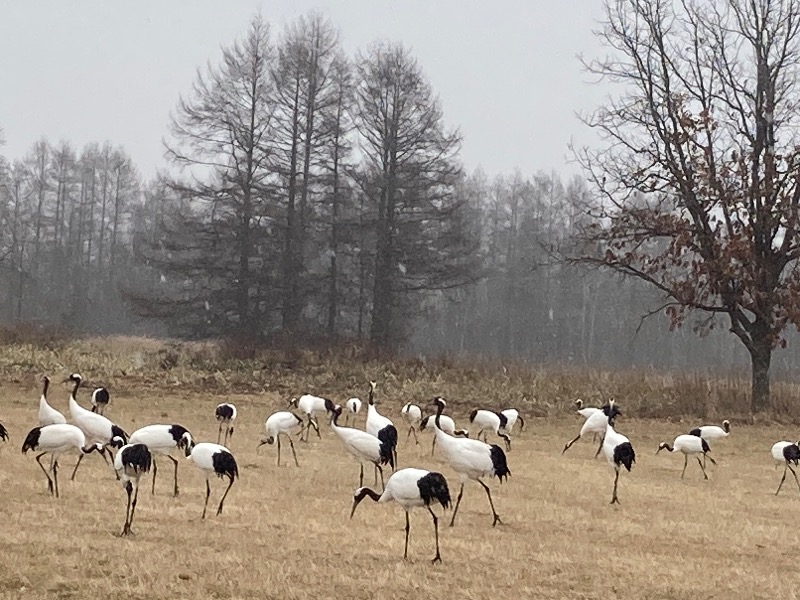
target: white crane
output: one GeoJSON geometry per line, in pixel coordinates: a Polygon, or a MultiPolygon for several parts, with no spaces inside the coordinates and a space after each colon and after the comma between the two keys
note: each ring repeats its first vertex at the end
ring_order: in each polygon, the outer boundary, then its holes
{"type": "Polygon", "coordinates": [[[59,492],[57,476],[58,468],[58,456],[64,453],[76,450],[80,451],[81,455],[101,450],[103,446],[99,444],[86,445],[86,438],[81,429],[74,425],[61,423],[35,427],[28,432],[22,447],[22,453],[26,455],[29,450],[41,452],[35,458],[40,467],[47,477],[49,492],[59,498],[59,492]],[[51,454],[51,462],[49,470],[44,467],[39,459],[46,454],[51,454]],[[52,480],[49,471],[53,475],[52,480]]]}
{"type": "Polygon", "coordinates": [[[174,481],[173,496],[179,496],[179,491],[177,479],[178,473],[178,460],[172,456],[171,452],[177,449],[183,452],[186,457],[190,455],[194,442],[191,433],[184,427],[178,424],[154,424],[145,426],[133,432],[128,440],[128,445],[141,444],[146,445],[152,456],[152,469],[153,473],[151,494],[154,494],[157,471],[156,455],[161,455],[171,460],[174,466],[174,481]]]}
{"type": "MultiPolygon", "coordinates": [[[[465,429],[456,429],[455,423],[452,418],[446,415],[441,415],[440,420],[440,427],[444,432],[454,436],[465,437],[469,437],[469,432],[465,429]]],[[[429,429],[433,432],[436,427],[435,423],[436,415],[431,415],[423,418],[420,424],[420,432],[429,429]]],[[[434,433],[431,454],[432,457],[435,451],[436,441],[435,431],[434,433]]]]}
{"type": "Polygon", "coordinates": [[[331,400],[308,394],[304,394],[298,398],[292,398],[289,402],[289,406],[297,408],[306,417],[307,421],[300,433],[301,441],[308,442],[309,432],[310,428],[314,428],[319,438],[321,439],[318,423],[316,417],[317,414],[329,414],[335,405],[331,400]],[[304,441],[302,436],[304,431],[306,434],[304,441]]]}
{"type": "Polygon", "coordinates": [[[345,425],[348,425],[352,415],[353,422],[354,424],[356,420],[356,416],[360,413],[362,406],[362,402],[359,398],[355,397],[351,397],[346,401],[345,406],[346,410],[345,417],[345,425]]]}
{"type": "Polygon", "coordinates": [[[457,512],[463,494],[465,482],[469,479],[476,481],[485,489],[493,515],[493,527],[498,523],[503,523],[494,507],[489,487],[481,480],[485,476],[495,476],[502,482],[510,473],[507,463],[505,454],[499,446],[485,443],[478,440],[458,438],[449,435],[441,429],[441,417],[446,404],[445,400],[440,397],[436,397],[433,402],[437,409],[434,433],[448,463],[460,476],[460,489],[451,521],[450,526],[454,525],[457,512]]]}
{"type": "MultiPolygon", "coordinates": [[[[583,436],[592,433],[600,434],[601,436],[605,435],[607,424],[617,416],[621,416],[621,412],[617,409],[614,399],[597,411],[590,414],[584,423],[579,433],[576,437],[566,444],[562,451],[562,455],[576,442],[583,436]]],[[[595,459],[602,450],[603,444],[602,439],[595,455],[595,459]]]]}
{"type": "Polygon", "coordinates": [[[368,400],[366,423],[366,431],[391,447],[393,455],[392,471],[394,471],[397,464],[397,455],[396,448],[398,440],[398,436],[397,431],[392,421],[378,412],[374,404],[374,393],[376,386],[375,381],[370,381],[370,386],[368,400]]]}
{"type": "Polygon", "coordinates": [[[585,418],[589,417],[593,414],[602,410],[601,408],[597,407],[583,407],[583,399],[575,399],[574,403],[576,407],[576,411],[585,418]]]}
{"type": "Polygon", "coordinates": [[[235,480],[239,476],[237,463],[231,452],[225,447],[218,444],[202,442],[194,445],[189,458],[205,475],[206,481],[206,494],[202,518],[205,519],[208,501],[211,492],[209,480],[212,474],[220,478],[228,477],[229,483],[219,503],[216,515],[221,515],[225,499],[235,480]]]}
{"type": "Polygon", "coordinates": [[[514,408],[508,408],[499,412],[506,417],[507,423],[504,428],[506,433],[511,434],[512,430],[518,420],[520,423],[520,432],[524,431],[525,426],[525,422],[518,409],[514,408]]]}
{"type": "Polygon", "coordinates": [[[50,381],[49,377],[45,376],[42,379],[43,386],[39,402],[38,421],[40,427],[53,424],[66,424],[66,419],[62,413],[50,405],[47,401],[47,394],[49,387],[50,381]]]}
{"type": "MultiPolygon", "coordinates": [[[[576,399],[574,402],[576,409],[577,413],[581,415],[584,419],[588,419],[594,413],[602,411],[602,409],[598,407],[583,407],[583,399],[576,399]]],[[[593,443],[596,443],[598,433],[594,432],[592,434],[592,439],[593,443]]]]}
{"type": "Polygon", "coordinates": [[[234,425],[237,415],[237,408],[231,403],[219,403],[215,410],[215,418],[219,423],[217,444],[219,444],[222,433],[224,427],[225,432],[222,444],[227,444],[229,440],[230,435],[231,439],[234,431],[234,425]]]}
{"type": "Polygon", "coordinates": [[[110,397],[108,390],[104,387],[97,387],[92,393],[91,397],[92,411],[97,413],[103,415],[105,410],[109,403],[110,397]]]}
{"type": "Polygon", "coordinates": [[[283,434],[289,442],[297,468],[299,464],[291,435],[297,428],[303,426],[303,419],[292,412],[288,411],[279,411],[270,415],[265,422],[266,438],[262,440],[259,446],[266,444],[270,445],[277,441],[277,465],[280,466],[280,455],[281,447],[280,436],[283,434]]]}
{"type": "Polygon", "coordinates": [[[133,533],[131,527],[137,503],[140,480],[142,476],[150,470],[152,462],[152,455],[145,443],[125,444],[118,450],[114,458],[114,466],[120,481],[127,493],[127,504],[125,521],[121,535],[125,536],[133,533]]]}
{"type": "Polygon", "coordinates": [[[611,504],[619,503],[617,493],[619,473],[623,465],[629,473],[635,460],[635,452],[628,438],[614,430],[612,425],[613,421],[613,416],[607,425],[603,440],[603,452],[608,462],[615,471],[615,476],[611,504]]]}
{"type": "Polygon", "coordinates": [[[436,546],[436,554],[432,560],[433,564],[441,561],[438,530],[438,518],[431,508],[431,504],[439,502],[445,510],[451,505],[451,498],[447,482],[442,474],[414,468],[405,468],[397,471],[391,475],[381,495],[365,486],[357,489],[355,493],[350,518],[352,519],[358,504],[366,497],[370,497],[373,501],[381,503],[396,501],[405,511],[405,534],[404,559],[407,559],[408,544],[410,528],[409,514],[415,507],[425,507],[431,515],[434,523],[436,546]]]}
{"type": "Polygon", "coordinates": [[[484,442],[487,442],[487,431],[492,431],[499,437],[505,440],[506,450],[510,450],[511,444],[511,438],[504,432],[508,422],[507,417],[502,413],[484,409],[475,409],[470,413],[469,418],[470,424],[478,430],[474,438],[478,439],[483,432],[484,442]]]}
{"type": "MultiPolygon", "coordinates": [[[[671,446],[665,442],[660,443],[656,455],[662,450],[666,450],[673,453],[679,452],[684,454],[685,458],[681,479],[684,477],[688,462],[688,455],[695,455],[703,473],[704,479],[709,480],[703,464],[698,455],[702,453],[705,457],[710,450],[709,444],[703,438],[693,435],[678,435],[671,446]]],[[[712,457],[708,456],[714,466],[716,463],[712,457]]]]}
{"type": "Polygon", "coordinates": [[[786,478],[787,469],[791,471],[800,490],[800,481],[798,481],[797,472],[791,467],[793,462],[796,468],[800,462],[800,442],[795,443],[784,441],[779,441],[772,446],[771,452],[772,456],[776,463],[784,465],[784,472],[776,493],[777,496],[786,478]]]}
{"type": "Polygon", "coordinates": [[[391,446],[386,442],[380,440],[375,436],[367,432],[357,429],[338,425],[338,419],[342,411],[341,406],[336,405],[331,414],[331,427],[342,442],[346,450],[360,463],[360,470],[359,487],[363,486],[364,462],[373,464],[380,474],[382,487],[384,487],[382,465],[389,464],[393,469],[394,465],[394,458],[391,446]]]}
{"type": "MultiPolygon", "coordinates": [[[[725,419],[722,423],[722,427],[714,425],[706,425],[695,428],[690,431],[689,435],[701,437],[708,442],[713,443],[729,436],[730,432],[730,421],[725,419]]],[[[705,454],[704,456],[704,467],[705,465],[705,454]]]]}
{"type": "MultiPolygon", "coordinates": [[[[76,400],[76,395],[83,379],[78,373],[73,373],[65,381],[73,382],[74,386],[69,399],[69,408],[71,417],[74,422],[84,433],[88,444],[100,443],[103,447],[99,451],[108,465],[105,446],[109,446],[119,448],[128,443],[128,436],[122,429],[103,416],[81,407],[76,400]]],[[[84,454],[80,454],[70,480],[74,480],[76,473],[83,458],[84,454]]]]}
{"type": "Polygon", "coordinates": [[[407,441],[410,436],[413,433],[416,445],[420,445],[417,437],[416,430],[420,425],[422,420],[422,412],[419,406],[408,401],[401,410],[401,414],[403,418],[409,426],[409,429],[407,435],[407,441]]]}

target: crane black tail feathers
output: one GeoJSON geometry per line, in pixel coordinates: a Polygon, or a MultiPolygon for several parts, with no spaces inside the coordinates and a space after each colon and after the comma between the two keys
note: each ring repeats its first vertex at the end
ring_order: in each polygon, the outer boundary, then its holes
{"type": "Polygon", "coordinates": [[[378,432],[378,438],[381,443],[379,452],[381,460],[381,464],[389,464],[393,470],[395,466],[394,461],[394,450],[397,445],[398,436],[396,428],[392,425],[388,425],[378,432]]]}
{"type": "Polygon", "coordinates": [[[4,427],[2,423],[0,423],[0,440],[7,441],[9,436],[8,437],[8,432],[6,428],[4,427]]]}
{"type": "Polygon", "coordinates": [[[226,476],[231,479],[235,479],[239,476],[237,463],[233,455],[227,452],[220,451],[212,456],[212,461],[215,472],[219,478],[226,476]]]}
{"type": "Polygon", "coordinates": [[[504,451],[498,445],[491,445],[490,454],[491,462],[492,460],[494,474],[501,482],[512,473],[508,467],[506,457],[504,451]]]}
{"type": "Polygon", "coordinates": [[[451,498],[448,485],[443,475],[437,472],[431,472],[418,480],[417,483],[421,497],[426,506],[429,506],[432,502],[437,501],[446,509],[450,507],[451,503],[451,498]]]}
{"type": "Polygon", "coordinates": [[[635,463],[635,452],[630,442],[626,442],[615,447],[614,452],[614,463],[618,465],[624,465],[628,472],[631,470],[633,463],[635,463]]]}

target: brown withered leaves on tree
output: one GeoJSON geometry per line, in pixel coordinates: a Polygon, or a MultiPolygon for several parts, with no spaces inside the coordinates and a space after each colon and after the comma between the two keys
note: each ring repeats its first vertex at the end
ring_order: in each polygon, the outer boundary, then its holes
{"type": "Polygon", "coordinates": [[[599,193],[584,209],[593,217],[582,231],[586,252],[581,260],[597,263],[647,282],[663,292],[666,302],[663,307],[673,328],[681,325],[690,313],[706,314],[694,324],[700,333],[723,323],[746,347],[752,359],[752,410],[764,410],[769,404],[769,368],[773,349],[786,343],[782,335],[788,326],[800,324],[800,295],[798,211],[800,200],[800,137],[797,82],[800,63],[800,2],[785,0],[682,0],[607,0],[605,20],[598,34],[610,50],[606,57],[584,63],[590,73],[615,84],[620,93],[583,120],[600,133],[604,142],[599,149],[583,149],[577,154],[599,193]]]}

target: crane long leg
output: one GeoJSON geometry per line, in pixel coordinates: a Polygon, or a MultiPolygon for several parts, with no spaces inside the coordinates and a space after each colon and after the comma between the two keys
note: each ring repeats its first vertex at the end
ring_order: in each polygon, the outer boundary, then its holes
{"type": "Polygon", "coordinates": [[[709,461],[710,460],[715,467],[717,464],[716,462],[711,456],[707,456],[706,453],[704,453],[704,465],[705,467],[705,463],[706,455],[709,461]]]}
{"type": "MultiPolygon", "coordinates": [[[[792,473],[798,485],[799,490],[800,488],[800,481],[798,481],[798,478],[796,473],[794,469],[787,463],[787,466],[788,468],[792,473]]],[[[57,485],[56,488],[57,490],[57,485]]]]}
{"type": "MultiPolygon", "coordinates": [[[[178,460],[173,457],[169,455],[165,455],[174,463],[174,485],[173,496],[176,497],[179,495],[179,491],[177,479],[178,473],[178,460]]],[[[155,469],[155,461],[153,458],[153,466],[155,469]]]]}
{"type": "Polygon", "coordinates": [[[133,500],[131,507],[128,529],[129,533],[133,533],[131,530],[132,523],[134,516],[138,498],[139,482],[137,478],[136,482],[133,500]]]}
{"type": "Polygon", "coordinates": [[[278,433],[276,437],[277,439],[277,466],[281,467],[280,466],[280,452],[281,448],[280,433],[278,433]]]}
{"type": "Polygon", "coordinates": [[[614,482],[614,486],[612,495],[612,499],[610,504],[616,504],[614,503],[620,504],[617,496],[617,492],[619,473],[619,469],[618,467],[614,469],[616,472],[614,482]]]}
{"type": "Polygon", "coordinates": [[[152,484],[151,495],[154,495],[155,489],[155,484],[157,472],[157,464],[154,456],[152,459],[152,467],[153,473],[152,484]]]}
{"type": "Polygon", "coordinates": [[[684,467],[682,473],[681,477],[683,480],[685,473],[685,471],[687,467],[688,463],[688,455],[684,455],[685,457],[684,467]]]}
{"type": "Polygon", "coordinates": [[[408,539],[409,539],[410,527],[409,515],[408,511],[404,511],[405,513],[405,519],[406,523],[405,528],[405,536],[404,559],[407,559],[408,539]]]}
{"type": "Polygon", "coordinates": [[[567,443],[562,451],[562,455],[563,454],[576,442],[582,437],[579,433],[574,439],[567,443]]]}
{"type": "Polygon", "coordinates": [[[435,432],[434,433],[432,445],[431,456],[433,457],[434,455],[436,443],[436,439],[435,432]]]}
{"type": "Polygon", "coordinates": [[[385,486],[383,474],[382,467],[378,465],[376,465],[378,471],[380,475],[381,483],[382,490],[385,490],[385,486]]]}
{"type": "Polygon", "coordinates": [[[321,439],[320,428],[319,430],[319,425],[316,421],[316,419],[313,419],[314,427],[316,432],[319,439],[321,439]]]}
{"type": "Polygon", "coordinates": [[[432,510],[430,506],[427,506],[433,520],[435,532],[436,552],[435,556],[432,560],[432,564],[441,563],[441,560],[439,544],[438,521],[438,518],[432,510]]]}
{"type": "Polygon", "coordinates": [[[415,440],[415,445],[419,445],[419,443],[417,435],[416,428],[412,426],[411,428],[411,432],[413,433],[415,440]]]}
{"type": "Polygon", "coordinates": [[[359,487],[363,487],[363,463],[360,463],[360,470],[359,487]]]}
{"type": "Polygon", "coordinates": [[[486,492],[488,497],[491,509],[493,513],[493,528],[498,523],[502,524],[502,522],[494,507],[489,487],[482,481],[478,478],[477,482],[482,485],[486,492]]]}
{"type": "Polygon", "coordinates": [[[602,450],[604,442],[605,436],[605,434],[602,434],[600,442],[598,448],[594,456],[595,460],[602,450]]]}
{"type": "Polygon", "coordinates": [[[785,480],[788,467],[788,461],[785,465],[785,467],[784,472],[779,484],[778,488],[775,494],[776,495],[778,495],[783,484],[785,480]]]}
{"type": "Polygon", "coordinates": [[[40,461],[40,458],[48,453],[44,452],[36,456],[36,461],[46,476],[48,481],[48,490],[52,495],[54,492],[54,486],[52,481],[48,472],[45,468],[40,461]]]}
{"type": "Polygon", "coordinates": [[[462,481],[459,493],[453,514],[451,519],[450,526],[453,527],[455,522],[456,515],[462,498],[464,489],[464,485],[463,481],[462,481]]]}
{"type": "Polygon", "coordinates": [[[59,498],[59,491],[57,475],[58,469],[58,463],[57,459],[53,461],[52,470],[55,490],[55,494],[56,498],[59,498]]]}
{"type": "Polygon", "coordinates": [[[218,443],[219,445],[222,434],[222,423],[220,420],[218,430],[218,434],[217,445],[218,443]]]}
{"type": "Polygon", "coordinates": [[[77,471],[85,454],[81,453],[75,466],[70,479],[72,481],[74,481],[77,471]]]}
{"type": "Polygon", "coordinates": [[[224,502],[226,497],[234,482],[234,477],[230,476],[230,481],[227,488],[222,497],[217,510],[216,515],[220,515],[222,511],[224,502]]]}
{"type": "Polygon", "coordinates": [[[376,462],[374,465],[374,485],[377,485],[378,477],[378,466],[376,462]]]}
{"type": "Polygon", "coordinates": [[[204,508],[203,513],[201,519],[205,519],[207,507],[208,502],[211,491],[210,489],[210,485],[207,476],[206,481],[206,485],[207,491],[205,499],[204,508]]]}
{"type": "Polygon", "coordinates": [[[124,526],[121,535],[124,536],[130,533],[130,526],[129,519],[131,504],[132,484],[129,480],[125,485],[125,489],[127,493],[127,501],[126,514],[124,526]]]}
{"type": "Polygon", "coordinates": [[[707,480],[709,479],[707,475],[704,467],[702,462],[699,457],[696,457],[699,465],[700,465],[702,471],[704,476],[704,479],[707,480]]]}
{"type": "Polygon", "coordinates": [[[287,437],[289,441],[290,445],[297,468],[298,466],[299,468],[299,463],[297,457],[295,449],[291,436],[287,436],[287,437]]]}

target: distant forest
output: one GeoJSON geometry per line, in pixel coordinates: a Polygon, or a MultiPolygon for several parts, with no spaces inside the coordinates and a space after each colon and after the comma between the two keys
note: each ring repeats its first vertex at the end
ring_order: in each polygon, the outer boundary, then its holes
{"type": "MultiPolygon", "coordinates": [[[[550,364],[737,371],[749,363],[745,349],[725,330],[698,337],[689,323],[671,332],[657,293],[637,281],[565,260],[584,251],[574,240],[592,192],[583,178],[543,172],[494,175],[465,171],[459,158],[461,133],[447,121],[435,91],[411,51],[399,44],[380,40],[350,57],[343,52],[336,26],[315,12],[277,32],[258,16],[210,67],[199,69],[195,84],[178,99],[165,138],[164,170],[150,181],[143,178],[125,149],[108,142],[79,148],[68,141],[37,141],[24,157],[0,156],[0,319],[6,323],[35,322],[93,334],[144,334],[191,339],[220,338],[274,344],[323,345],[354,342],[413,353],[500,357],[550,364]]],[[[775,351],[774,375],[786,375],[798,358],[794,332],[786,349],[775,351]]]]}

